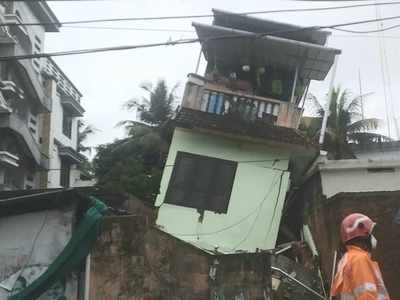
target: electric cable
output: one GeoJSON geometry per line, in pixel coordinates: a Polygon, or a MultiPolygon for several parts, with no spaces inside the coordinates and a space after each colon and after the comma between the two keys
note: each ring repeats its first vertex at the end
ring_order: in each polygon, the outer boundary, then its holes
{"type": "Polygon", "coordinates": [[[88,29],[109,30],[130,31],[135,31],[156,32],[166,32],[173,33],[171,32],[182,33],[195,33],[195,31],[193,30],[174,29],[166,28],[148,28],[128,27],[118,27],[98,26],[82,26],[76,25],[78,26],[70,26],[67,25],[62,27],[64,28],[79,29],[88,29]]]}
{"type": "MultiPolygon", "coordinates": [[[[388,137],[391,138],[390,118],[389,115],[389,104],[390,98],[389,100],[386,82],[386,78],[384,56],[383,57],[384,48],[383,41],[380,34],[378,34],[379,55],[380,59],[381,67],[381,71],[383,86],[384,97],[385,107],[385,112],[388,131],[388,137]]],[[[376,17],[377,19],[381,18],[380,12],[378,8],[379,7],[375,7],[375,11],[376,17]]],[[[377,25],[378,30],[383,28],[379,28],[379,22],[377,25]]],[[[381,25],[382,27],[382,22],[381,25]]]]}
{"type": "Polygon", "coordinates": [[[196,233],[181,233],[183,234],[171,233],[175,235],[184,237],[185,236],[201,236],[214,235],[223,232],[239,225],[245,221],[255,213],[260,211],[260,207],[262,207],[264,202],[265,202],[272,190],[272,189],[275,185],[277,176],[275,176],[270,185],[265,196],[264,197],[256,207],[254,210],[253,210],[248,214],[234,223],[226,227],[224,227],[218,230],[210,232],[196,233]]]}
{"type": "MultiPolygon", "coordinates": [[[[29,264],[32,258],[34,251],[35,250],[37,241],[45,226],[47,222],[49,211],[50,210],[46,210],[45,214],[42,221],[41,225],[39,229],[36,233],[32,243],[32,246],[28,255],[28,258],[22,267],[17,278],[21,276],[24,271],[29,264]]],[[[13,285],[11,289],[10,294],[7,298],[8,299],[12,296],[11,293],[14,289],[17,280],[16,280],[13,285]]],[[[57,199],[59,195],[58,193],[57,197],[57,199]]]]}
{"type": "Polygon", "coordinates": [[[0,57],[0,61],[16,60],[49,57],[73,55],[115,51],[149,48],[164,46],[171,46],[196,43],[199,42],[204,43],[215,40],[245,38],[249,39],[256,38],[261,38],[270,35],[281,33],[291,33],[298,32],[315,31],[323,29],[333,29],[340,27],[363,24],[396,19],[400,19],[400,16],[393,16],[377,19],[369,19],[331,25],[319,26],[311,26],[298,29],[288,30],[283,30],[264,33],[250,34],[232,34],[204,39],[195,38],[193,39],[182,39],[164,42],[145,44],[110,47],[108,47],[87,49],[46,53],[30,54],[24,55],[6,56],[0,57]]]}
{"type": "MultiPolygon", "coordinates": [[[[267,195],[264,199],[263,203],[259,206],[257,215],[254,219],[254,220],[249,230],[246,235],[233,249],[233,250],[237,250],[238,247],[244,243],[248,239],[250,235],[254,230],[254,228],[261,213],[261,209],[267,197],[267,195]]],[[[280,193],[281,189],[284,171],[281,171],[280,180],[275,205],[272,216],[268,231],[267,232],[267,236],[271,232],[273,220],[274,220],[275,216],[276,209],[279,202],[280,193]]]]}
{"type": "Polygon", "coordinates": [[[400,26],[400,24],[396,24],[398,25],[389,26],[389,27],[372,30],[359,31],[355,30],[350,30],[337,28],[333,28],[333,30],[334,30],[351,33],[356,33],[360,34],[369,33],[376,33],[383,32],[397,28],[399,28],[400,26]]]}
{"type": "MultiPolygon", "coordinates": [[[[143,17],[110,18],[99,19],[83,20],[57,22],[34,22],[8,23],[0,23],[0,26],[5,25],[16,26],[20,25],[29,26],[37,26],[60,25],[82,24],[93,23],[115,22],[128,21],[141,21],[160,20],[183,19],[205,18],[209,18],[214,17],[214,14],[194,14],[192,15],[185,15],[165,16],[143,17]]],[[[395,2],[383,2],[379,3],[359,4],[339,6],[334,6],[318,8],[308,8],[286,9],[271,10],[257,11],[251,11],[247,12],[235,13],[224,12],[224,14],[229,15],[251,15],[266,14],[279,13],[300,12],[321,11],[325,11],[343,9],[359,8],[364,7],[372,7],[391,5],[400,5],[400,0],[395,2]]]]}
{"type": "Polygon", "coordinates": [[[275,218],[276,213],[277,211],[277,207],[279,202],[279,198],[281,193],[281,189],[283,180],[283,176],[285,172],[282,172],[281,175],[279,184],[278,193],[275,204],[272,217],[270,222],[268,230],[266,236],[265,240],[267,239],[272,229],[272,225],[275,218]]]}

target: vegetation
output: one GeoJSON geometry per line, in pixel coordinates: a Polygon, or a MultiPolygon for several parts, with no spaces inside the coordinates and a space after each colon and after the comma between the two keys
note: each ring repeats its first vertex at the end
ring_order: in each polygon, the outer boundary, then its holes
{"type": "Polygon", "coordinates": [[[94,173],[92,165],[89,159],[85,154],[86,153],[91,154],[92,150],[92,147],[84,145],[90,135],[93,135],[96,131],[96,129],[91,125],[87,125],[84,121],[80,120],[78,122],[78,127],[77,150],[82,156],[83,161],[80,165],[79,167],[82,172],[84,176],[92,177],[94,173]]]}
{"type": "MultiPolygon", "coordinates": [[[[378,129],[380,121],[375,118],[363,118],[361,110],[361,102],[365,95],[355,97],[351,98],[349,92],[338,87],[333,90],[329,110],[329,114],[325,138],[324,146],[332,159],[354,158],[348,143],[357,143],[362,144],[380,141],[386,141],[390,138],[370,131],[378,129]]],[[[309,118],[305,117],[301,123],[300,129],[306,132],[313,139],[318,140],[322,123],[322,119],[325,111],[320,102],[314,96],[310,96],[311,104],[317,111],[317,116],[309,118]]]]}
{"type": "Polygon", "coordinates": [[[149,98],[133,99],[128,101],[124,104],[124,108],[130,111],[138,111],[139,121],[133,120],[124,120],[117,125],[126,128],[127,138],[117,140],[112,143],[98,146],[96,156],[93,162],[96,175],[99,184],[111,190],[128,192],[137,196],[144,200],[153,201],[159,189],[163,165],[168,150],[171,134],[171,129],[166,125],[172,114],[176,98],[175,94],[176,86],[169,91],[165,80],[159,80],[154,88],[148,84],[142,84],[141,87],[149,94],[149,98]]]}

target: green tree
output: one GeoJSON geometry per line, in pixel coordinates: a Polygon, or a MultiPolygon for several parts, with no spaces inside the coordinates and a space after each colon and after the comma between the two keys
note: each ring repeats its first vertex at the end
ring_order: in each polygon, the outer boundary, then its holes
{"type": "MultiPolygon", "coordinates": [[[[123,106],[128,110],[137,110],[141,121],[152,126],[160,126],[171,117],[176,99],[176,90],[178,87],[178,83],[169,91],[165,80],[161,79],[157,83],[155,87],[150,83],[143,83],[139,86],[150,95],[147,97],[143,97],[140,99],[135,98],[127,101],[123,106]]],[[[129,120],[126,124],[129,126],[129,120]]],[[[131,130],[131,127],[127,128],[131,130]]],[[[133,123],[135,126],[136,122],[133,123]]]]}
{"type": "Polygon", "coordinates": [[[86,155],[86,153],[91,154],[92,150],[93,147],[89,146],[86,146],[85,143],[90,135],[91,135],[95,134],[96,130],[92,125],[87,125],[84,121],[80,120],[78,122],[78,130],[77,147],[77,151],[81,154],[83,161],[79,166],[79,168],[81,171],[83,176],[88,178],[92,178],[94,173],[93,167],[91,162],[89,159],[86,155]]]}
{"type": "Polygon", "coordinates": [[[80,120],[78,122],[78,135],[77,142],[78,146],[77,147],[77,151],[80,153],[84,153],[88,152],[91,153],[92,149],[92,147],[84,145],[90,135],[94,135],[97,130],[91,125],[87,125],[84,121],[80,120]]]}
{"type": "Polygon", "coordinates": [[[122,126],[126,129],[127,137],[98,147],[96,156],[93,161],[95,171],[99,184],[115,191],[122,191],[131,193],[147,201],[153,201],[158,193],[164,161],[168,150],[172,131],[167,122],[172,115],[176,98],[175,94],[176,86],[169,92],[165,80],[159,80],[154,88],[148,84],[142,84],[141,87],[149,94],[149,98],[133,99],[128,101],[123,105],[126,110],[138,112],[139,121],[135,120],[125,120],[118,123],[118,126],[122,126]]]}
{"type": "MultiPolygon", "coordinates": [[[[339,87],[333,89],[329,110],[329,114],[325,136],[324,146],[328,151],[329,155],[334,159],[354,158],[348,143],[370,143],[391,140],[383,135],[371,132],[371,130],[377,130],[380,124],[380,120],[376,118],[363,118],[361,110],[362,101],[366,95],[363,95],[352,98],[347,90],[343,90],[339,87]]],[[[322,119],[325,112],[323,107],[316,97],[312,96],[308,97],[311,101],[311,105],[317,112],[317,117],[303,118],[300,127],[300,129],[306,132],[308,136],[318,140],[322,123],[322,119]]]]}

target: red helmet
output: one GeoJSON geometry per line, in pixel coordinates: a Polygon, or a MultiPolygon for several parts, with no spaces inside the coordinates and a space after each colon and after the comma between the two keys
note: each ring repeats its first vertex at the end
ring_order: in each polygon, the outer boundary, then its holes
{"type": "Polygon", "coordinates": [[[367,216],[359,213],[355,213],[349,215],[343,219],[341,226],[341,238],[344,243],[353,239],[357,237],[365,237],[370,236],[376,224],[367,216]]]}

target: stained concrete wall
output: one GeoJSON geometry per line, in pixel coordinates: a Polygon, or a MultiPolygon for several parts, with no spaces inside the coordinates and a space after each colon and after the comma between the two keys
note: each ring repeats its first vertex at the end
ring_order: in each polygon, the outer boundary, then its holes
{"type": "Polygon", "coordinates": [[[181,239],[205,249],[212,250],[216,247],[223,253],[230,253],[240,250],[254,252],[258,249],[273,249],[276,242],[282,209],[289,181],[288,162],[290,156],[288,152],[280,148],[240,141],[226,138],[216,135],[206,134],[184,129],[176,128],[170,148],[161,183],[160,192],[155,205],[159,207],[157,223],[163,230],[181,239]],[[185,152],[239,162],[237,169],[227,213],[219,214],[209,211],[205,211],[203,221],[199,222],[199,214],[196,209],[167,204],[164,200],[178,150],[185,152]]]}
{"type": "MultiPolygon", "coordinates": [[[[60,253],[63,249],[70,238],[74,221],[74,209],[72,207],[62,210],[53,210],[30,213],[0,218],[0,300],[7,300],[9,293],[7,289],[15,290],[29,284],[41,275],[60,253]]],[[[69,300],[73,300],[77,299],[77,278],[71,275],[67,280],[56,284],[58,285],[47,292],[40,298],[42,300],[62,299],[57,297],[65,296],[69,300]]]]}
{"type": "Polygon", "coordinates": [[[323,194],[328,198],[342,192],[361,192],[384,191],[397,191],[400,187],[400,160],[385,160],[374,161],[353,159],[355,160],[330,160],[319,165],[319,170],[320,170],[323,194]]]}
{"type": "Polygon", "coordinates": [[[262,300],[269,299],[271,278],[268,269],[268,256],[264,254],[248,254],[213,256],[206,253],[167,234],[153,228],[151,219],[143,216],[106,217],[103,227],[103,232],[91,255],[90,292],[90,299],[94,300],[123,299],[142,299],[147,300],[168,299],[181,300],[224,299],[262,300]]]}
{"type": "Polygon", "coordinates": [[[400,207],[400,191],[393,192],[375,192],[353,193],[345,193],[339,194],[330,199],[314,198],[314,204],[309,207],[307,221],[311,226],[314,238],[321,258],[322,268],[326,278],[329,282],[332,267],[334,251],[338,249],[340,242],[339,227],[341,222],[344,217],[351,213],[362,213],[369,216],[378,223],[374,234],[378,240],[378,248],[373,254],[374,258],[380,263],[385,283],[392,299],[400,299],[400,287],[398,283],[398,271],[400,268],[400,258],[399,254],[400,242],[400,217],[399,213],[400,207]]]}

